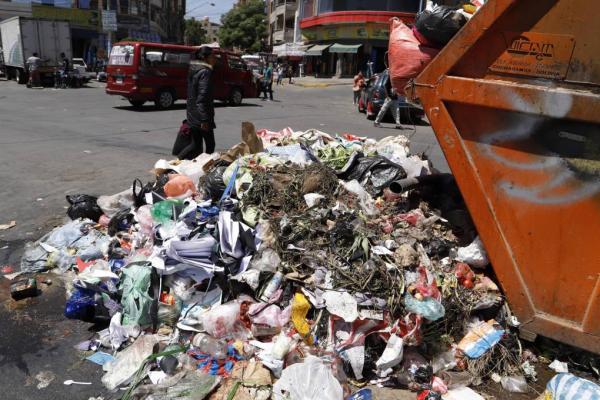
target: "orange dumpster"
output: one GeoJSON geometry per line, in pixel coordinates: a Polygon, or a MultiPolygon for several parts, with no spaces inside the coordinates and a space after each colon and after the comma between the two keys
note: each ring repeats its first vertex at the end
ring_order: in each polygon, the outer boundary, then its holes
{"type": "Polygon", "coordinates": [[[522,337],[534,337],[538,333],[600,354],[600,25],[597,20],[600,10],[600,3],[583,0],[489,0],[415,80],[409,90],[412,96],[420,99],[472,215],[512,310],[521,323],[522,337]]]}

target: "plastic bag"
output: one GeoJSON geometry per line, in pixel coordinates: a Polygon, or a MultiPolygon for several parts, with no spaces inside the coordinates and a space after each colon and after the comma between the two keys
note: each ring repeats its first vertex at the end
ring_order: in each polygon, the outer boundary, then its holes
{"type": "Polygon", "coordinates": [[[173,199],[162,201],[157,203],[152,206],[151,211],[152,216],[155,222],[160,224],[164,224],[175,221],[178,215],[181,211],[183,207],[183,203],[179,200],[173,199]]]}
{"type": "Polygon", "coordinates": [[[528,393],[529,389],[526,379],[522,376],[506,376],[501,378],[501,384],[504,389],[512,393],[528,393]]]}
{"type": "Polygon", "coordinates": [[[151,282],[151,267],[143,263],[138,264],[132,264],[122,269],[122,280],[119,288],[122,292],[121,304],[123,305],[123,325],[137,324],[143,327],[151,324],[150,307],[153,300],[148,293],[151,282]]]}
{"type": "Polygon", "coordinates": [[[69,319],[75,319],[90,322],[94,321],[96,303],[95,296],[95,291],[75,286],[73,292],[65,304],[64,316],[69,319]]]}
{"type": "Polygon", "coordinates": [[[343,399],[343,389],[328,367],[318,358],[313,356],[308,356],[303,363],[294,364],[283,370],[281,377],[273,386],[273,390],[276,400],[292,399],[295,400],[339,400],[343,399]]]}
{"type": "Polygon", "coordinates": [[[429,41],[437,45],[442,46],[446,45],[467,22],[467,18],[456,10],[447,6],[437,6],[430,10],[426,10],[417,14],[415,22],[415,29],[429,41]]]}
{"type": "Polygon", "coordinates": [[[485,268],[489,263],[489,259],[483,243],[479,237],[476,237],[470,245],[458,249],[456,257],[455,256],[456,260],[463,262],[473,267],[481,268],[485,268]]]}
{"type": "Polygon", "coordinates": [[[375,205],[375,202],[369,193],[362,187],[358,181],[354,180],[348,182],[343,182],[342,184],[347,191],[352,193],[356,195],[359,200],[359,204],[363,212],[368,216],[372,216],[377,215],[378,211],[375,205]]]}
{"type": "Polygon", "coordinates": [[[240,299],[234,301],[216,306],[206,313],[202,315],[202,325],[207,333],[216,338],[233,339],[247,339],[250,333],[249,329],[244,324],[241,319],[241,309],[247,307],[246,302],[240,299]]]}
{"type": "Polygon", "coordinates": [[[493,320],[486,322],[481,321],[474,325],[460,342],[457,347],[464,352],[466,356],[472,359],[475,359],[480,357],[499,342],[504,334],[504,330],[500,327],[496,327],[497,323],[493,320]]]}
{"type": "Polygon", "coordinates": [[[438,301],[433,298],[429,297],[424,299],[420,301],[411,295],[407,293],[404,300],[405,306],[407,311],[421,315],[426,319],[430,321],[435,321],[441,318],[445,315],[445,310],[443,305],[438,301]]]}
{"type": "Polygon", "coordinates": [[[102,209],[98,206],[96,197],[83,194],[79,194],[77,195],[67,195],[66,198],[70,206],[67,211],[67,215],[73,220],[80,218],[86,218],[97,222],[103,213],[102,209]]]}
{"type": "Polygon", "coordinates": [[[169,177],[169,182],[165,183],[164,189],[165,195],[169,198],[174,198],[183,199],[189,197],[197,192],[197,190],[192,180],[188,177],[184,175],[176,174],[171,174],[169,177]]]}
{"type": "Polygon", "coordinates": [[[392,27],[389,42],[390,75],[393,87],[400,94],[404,93],[404,88],[407,84],[409,80],[417,76],[431,61],[437,54],[439,50],[434,48],[423,46],[414,35],[411,29],[404,24],[400,19],[394,18],[392,22],[392,27]]]}
{"type": "Polygon", "coordinates": [[[133,194],[131,188],[130,188],[118,193],[113,195],[105,196],[100,196],[97,200],[97,204],[106,215],[111,218],[115,215],[120,211],[125,209],[129,209],[134,206],[133,194]]]}
{"type": "Polygon", "coordinates": [[[372,194],[375,194],[391,184],[393,181],[406,178],[406,173],[400,165],[394,163],[385,157],[381,156],[374,156],[364,157],[360,152],[352,155],[348,163],[344,166],[343,170],[338,173],[338,177],[347,181],[356,180],[360,183],[364,183],[368,188],[372,188],[372,194]]]}
{"type": "Polygon", "coordinates": [[[133,376],[149,356],[153,354],[154,347],[159,341],[155,335],[145,335],[139,337],[133,344],[117,354],[115,360],[109,362],[103,367],[107,372],[102,378],[102,383],[110,390],[114,390],[121,385],[130,381],[133,376]]]}
{"type": "Polygon", "coordinates": [[[392,372],[392,368],[402,362],[404,345],[403,339],[395,334],[392,334],[389,339],[385,349],[380,358],[376,361],[377,373],[381,377],[385,377],[392,372]]]}
{"type": "Polygon", "coordinates": [[[178,131],[172,150],[172,155],[180,158],[179,156],[183,150],[193,142],[191,133],[191,129],[187,121],[188,120],[184,120],[181,125],[178,131]]]}
{"type": "Polygon", "coordinates": [[[547,400],[568,400],[591,399],[600,399],[600,386],[590,381],[571,374],[558,374],[551,379],[546,385],[545,398],[547,400]]]}
{"type": "Polygon", "coordinates": [[[205,182],[205,189],[209,196],[213,201],[218,201],[221,197],[225,191],[226,187],[223,176],[228,166],[219,166],[214,168],[206,175],[205,182]]]}

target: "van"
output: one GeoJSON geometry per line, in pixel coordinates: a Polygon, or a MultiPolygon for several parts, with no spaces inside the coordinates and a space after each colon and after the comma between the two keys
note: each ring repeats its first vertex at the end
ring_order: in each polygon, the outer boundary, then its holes
{"type": "MultiPolygon", "coordinates": [[[[119,42],[112,47],[107,68],[107,78],[106,93],[110,95],[116,95],[124,97],[135,107],[141,107],[148,101],[154,102],[158,109],[168,109],[178,100],[187,98],[187,82],[190,62],[194,53],[199,47],[139,42],[119,42]]],[[[241,104],[244,98],[254,98],[258,96],[259,90],[257,81],[240,56],[220,49],[214,49],[214,53],[217,59],[213,74],[214,95],[216,100],[228,102],[232,105],[237,106],[241,104]]]]}

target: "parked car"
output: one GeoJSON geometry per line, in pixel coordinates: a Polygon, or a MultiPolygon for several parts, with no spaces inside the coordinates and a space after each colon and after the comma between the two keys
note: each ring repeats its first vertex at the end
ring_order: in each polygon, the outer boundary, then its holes
{"type": "Polygon", "coordinates": [[[83,58],[73,58],[72,61],[73,69],[78,71],[79,75],[83,82],[89,82],[93,77],[94,79],[95,75],[93,72],[88,71],[88,67],[83,58]]]}
{"type": "MultiPolygon", "coordinates": [[[[170,108],[177,99],[187,99],[187,81],[191,57],[198,47],[138,42],[121,42],[113,45],[107,68],[107,77],[106,94],[124,96],[134,107],[141,107],[146,101],[154,101],[157,108],[164,109],[170,108]]],[[[216,63],[213,74],[214,94],[216,100],[226,101],[235,106],[240,105],[243,99],[257,97],[259,90],[252,73],[239,55],[215,48],[216,63]]]]}
{"type": "MultiPolygon", "coordinates": [[[[367,86],[363,91],[358,103],[358,111],[367,114],[367,118],[371,120],[375,119],[381,108],[385,100],[385,86],[389,77],[389,72],[387,70],[375,75],[367,81],[367,86]]],[[[424,118],[424,113],[423,109],[407,102],[405,96],[399,96],[399,101],[401,120],[405,122],[415,121],[424,118]]]]}

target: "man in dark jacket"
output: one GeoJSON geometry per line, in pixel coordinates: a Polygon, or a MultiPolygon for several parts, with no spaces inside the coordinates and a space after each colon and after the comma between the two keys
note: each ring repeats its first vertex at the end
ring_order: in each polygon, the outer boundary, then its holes
{"type": "Polygon", "coordinates": [[[211,80],[213,69],[216,60],[211,47],[203,46],[195,54],[196,60],[191,61],[188,79],[187,119],[192,139],[192,143],[183,149],[179,156],[180,159],[192,159],[205,152],[210,154],[214,152],[215,146],[214,130],[216,127],[214,120],[214,105],[213,86],[211,80]]]}

